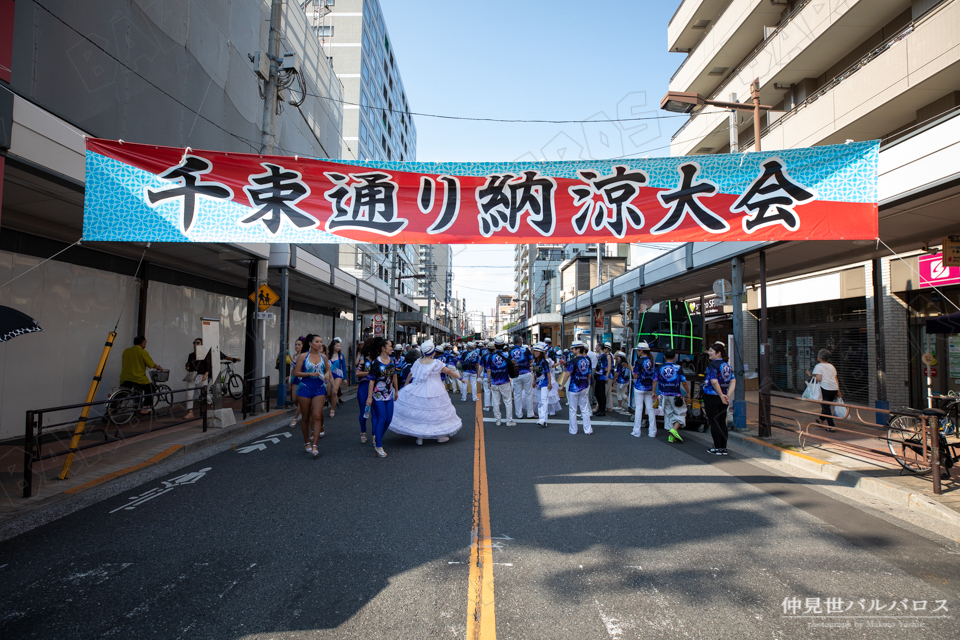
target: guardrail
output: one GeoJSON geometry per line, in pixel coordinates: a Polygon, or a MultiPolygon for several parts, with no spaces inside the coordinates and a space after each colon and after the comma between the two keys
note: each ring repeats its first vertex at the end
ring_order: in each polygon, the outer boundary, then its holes
{"type": "MultiPolygon", "coordinates": [[[[921,474],[932,471],[934,493],[939,495],[941,491],[941,466],[939,420],[946,413],[938,409],[913,410],[909,409],[893,410],[851,404],[808,399],[776,392],[770,392],[771,399],[776,398],[820,406],[843,407],[849,411],[846,419],[831,415],[835,425],[829,429],[860,436],[869,435],[887,443],[887,450],[874,449],[819,433],[813,433],[812,429],[825,429],[826,425],[815,420],[826,416],[819,411],[808,411],[795,406],[770,405],[770,427],[797,434],[800,446],[804,448],[807,439],[837,444],[867,453],[892,458],[907,471],[916,466],[921,474]],[[895,421],[889,419],[886,425],[877,425],[877,414],[901,419],[895,421]],[[805,424],[795,414],[813,418],[805,424]],[[778,423],[774,418],[783,421],[778,423]]],[[[759,407],[760,402],[750,402],[759,407]]]]}
{"type": "Polygon", "coordinates": [[[119,404],[117,400],[111,399],[93,402],[30,410],[26,411],[23,480],[23,498],[32,497],[33,479],[33,466],[37,462],[109,444],[148,433],[196,421],[196,418],[169,422],[159,422],[175,413],[172,397],[181,394],[189,393],[186,400],[193,399],[193,391],[199,391],[199,412],[203,431],[207,432],[207,386],[175,390],[166,390],[148,394],[138,394],[137,398],[153,400],[160,397],[170,398],[169,413],[161,416],[153,412],[145,416],[139,413],[139,407],[133,413],[136,425],[140,423],[142,418],[148,418],[149,428],[132,432],[123,432],[121,427],[126,425],[113,424],[114,436],[108,435],[111,405],[115,406],[119,404]],[[81,423],[87,425],[99,418],[105,426],[83,431],[82,436],[91,436],[96,433],[103,433],[104,441],[69,447],[44,454],[43,447],[61,441],[61,437],[72,438],[76,435],[73,430],[61,429],[54,433],[48,433],[45,443],[44,431],[81,423]],[[103,415],[84,418],[75,418],[45,425],[45,416],[54,413],[94,407],[104,407],[103,415]]]}
{"type": "Polygon", "coordinates": [[[245,380],[242,398],[242,413],[244,421],[250,415],[258,416],[258,410],[261,406],[264,413],[269,412],[269,384],[270,376],[256,378],[250,378],[245,380]]]}

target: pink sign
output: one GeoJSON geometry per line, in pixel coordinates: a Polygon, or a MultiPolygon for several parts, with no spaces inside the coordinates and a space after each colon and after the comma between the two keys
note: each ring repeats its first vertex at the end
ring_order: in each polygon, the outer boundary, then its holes
{"type": "Polygon", "coordinates": [[[943,254],[939,253],[931,256],[921,256],[919,259],[919,281],[920,288],[925,288],[938,287],[947,285],[960,284],[960,267],[944,267],[942,255],[943,254]]]}

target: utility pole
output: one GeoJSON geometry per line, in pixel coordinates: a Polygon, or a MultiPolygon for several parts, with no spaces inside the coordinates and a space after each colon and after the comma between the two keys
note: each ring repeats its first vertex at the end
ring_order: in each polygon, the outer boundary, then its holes
{"type": "MultiPolygon", "coordinates": [[[[391,245],[392,249],[391,254],[391,289],[393,298],[396,299],[399,290],[397,274],[398,250],[398,245],[391,245]]],[[[389,322],[390,331],[389,335],[391,340],[396,340],[396,312],[391,309],[390,316],[390,324],[389,322]]]]}
{"type": "Polygon", "coordinates": [[[602,283],[602,255],[604,244],[599,242],[597,245],[597,287],[602,283]]]}

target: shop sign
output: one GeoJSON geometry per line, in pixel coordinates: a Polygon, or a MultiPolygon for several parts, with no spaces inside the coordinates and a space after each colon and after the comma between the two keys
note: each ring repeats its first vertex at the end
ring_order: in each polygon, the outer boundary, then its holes
{"type": "Polygon", "coordinates": [[[602,309],[594,309],[594,322],[593,327],[596,329],[604,329],[604,313],[602,309]]]}
{"type": "Polygon", "coordinates": [[[943,264],[948,267],[960,267],[960,235],[951,235],[944,239],[942,252],[943,256],[943,264]]]}
{"type": "Polygon", "coordinates": [[[948,285],[960,284],[960,267],[951,267],[944,264],[943,254],[939,253],[931,256],[920,256],[918,268],[919,276],[919,285],[921,289],[925,288],[940,287],[948,285]]]}
{"type": "MultiPolygon", "coordinates": [[[[723,303],[720,297],[711,298],[704,301],[704,316],[713,316],[722,315],[725,313],[723,303]]],[[[691,314],[700,314],[700,306],[699,302],[692,302],[688,304],[691,314]]]]}
{"type": "Polygon", "coordinates": [[[83,239],[89,241],[162,242],[462,244],[498,244],[624,242],[863,240],[878,237],[877,185],[879,141],[755,153],[551,162],[460,162],[438,163],[352,161],[197,150],[88,138],[87,142],[83,239]]]}

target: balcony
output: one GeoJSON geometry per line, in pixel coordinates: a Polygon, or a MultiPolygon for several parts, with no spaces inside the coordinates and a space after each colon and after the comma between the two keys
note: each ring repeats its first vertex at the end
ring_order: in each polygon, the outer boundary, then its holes
{"type": "MultiPolygon", "coordinates": [[[[784,90],[775,88],[802,84],[806,79],[821,77],[824,72],[893,23],[904,24],[897,17],[910,5],[903,0],[878,0],[842,3],[831,11],[823,11],[820,3],[807,0],[797,5],[792,13],[724,79],[721,85],[707,98],[727,101],[733,93],[743,100],[749,95],[749,84],[758,77],[761,84],[761,101],[765,104],[777,105],[784,100],[784,90]]],[[[671,153],[675,155],[710,153],[728,144],[728,115],[712,111],[692,116],[674,135],[671,153]]],[[[750,130],[751,117],[742,115],[739,127],[750,130]]]]}
{"type": "Polygon", "coordinates": [[[960,0],[951,0],[918,20],[910,22],[904,29],[873,49],[819,90],[761,131],[763,148],[771,150],[775,149],[841,143],[846,139],[866,140],[879,138],[917,119],[917,111],[960,88],[960,28],[960,0]]]}
{"type": "Polygon", "coordinates": [[[685,52],[693,49],[699,41],[717,20],[731,0],[684,0],[677,9],[668,26],[668,49],[672,52],[685,52]]]}
{"type": "Polygon", "coordinates": [[[670,91],[694,92],[706,95],[712,93],[731,69],[737,66],[764,38],[764,27],[775,27],[780,21],[783,7],[771,4],[768,0],[732,0],[694,48],[672,77],[669,85],[670,91]]]}

